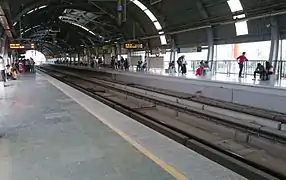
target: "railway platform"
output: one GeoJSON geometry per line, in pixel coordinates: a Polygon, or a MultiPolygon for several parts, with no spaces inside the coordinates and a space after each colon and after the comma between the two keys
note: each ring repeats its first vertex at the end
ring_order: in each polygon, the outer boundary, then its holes
{"type": "Polygon", "coordinates": [[[234,79],[225,77],[225,80],[221,77],[218,79],[214,78],[212,79],[202,78],[169,76],[150,73],[118,71],[107,69],[95,69],[77,66],[57,65],[44,65],[46,66],[50,66],[58,68],[72,68],[80,71],[84,71],[88,70],[98,72],[97,75],[104,73],[106,77],[108,73],[114,80],[130,84],[134,84],[151,87],[152,88],[163,89],[177,92],[203,96],[204,97],[215,99],[227,102],[265,109],[282,113],[286,112],[286,107],[283,105],[286,100],[286,92],[282,82],[281,86],[270,82],[265,82],[266,84],[259,84],[253,83],[251,84],[249,80],[243,79],[239,82],[234,79]]]}
{"type": "Polygon", "coordinates": [[[212,180],[216,179],[221,180],[225,179],[240,180],[245,178],[226,168],[206,158],[126,116],[73,88],[51,77],[41,74],[23,76],[20,80],[8,82],[8,87],[0,87],[0,104],[1,108],[0,117],[0,180],[29,180],[33,179],[48,180],[52,179],[57,180],[88,180],[95,179],[102,180],[106,179],[127,180],[162,180],[173,179],[212,180]]]}

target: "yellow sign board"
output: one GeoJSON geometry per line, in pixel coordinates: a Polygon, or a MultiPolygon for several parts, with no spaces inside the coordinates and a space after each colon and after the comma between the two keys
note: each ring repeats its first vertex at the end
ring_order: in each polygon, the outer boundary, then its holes
{"type": "Polygon", "coordinates": [[[144,47],[144,45],[140,43],[139,44],[131,43],[126,43],[125,45],[124,43],[124,48],[127,49],[143,49],[144,47]]]}
{"type": "Polygon", "coordinates": [[[35,44],[31,43],[33,44],[29,44],[25,45],[17,43],[18,44],[10,44],[10,49],[35,49],[35,44]]]}
{"type": "Polygon", "coordinates": [[[24,49],[25,47],[23,45],[19,44],[10,44],[10,49],[24,49]]]}

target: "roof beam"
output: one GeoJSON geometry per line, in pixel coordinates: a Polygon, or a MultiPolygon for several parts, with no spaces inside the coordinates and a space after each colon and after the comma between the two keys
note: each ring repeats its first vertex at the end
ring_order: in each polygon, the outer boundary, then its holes
{"type": "MultiPolygon", "coordinates": [[[[100,6],[97,4],[96,4],[94,0],[88,0],[89,4],[90,2],[91,4],[99,9],[104,13],[111,17],[112,19],[117,20],[117,18],[112,14],[108,12],[100,6]]],[[[101,2],[106,1],[104,0],[101,2]]],[[[99,1],[101,0],[96,0],[99,1]]],[[[115,0],[111,0],[113,1],[115,0]]]]}

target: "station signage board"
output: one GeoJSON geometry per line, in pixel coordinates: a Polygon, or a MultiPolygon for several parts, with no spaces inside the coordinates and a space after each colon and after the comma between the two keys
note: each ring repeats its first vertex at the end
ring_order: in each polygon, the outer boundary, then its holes
{"type": "Polygon", "coordinates": [[[144,47],[145,46],[141,43],[126,43],[125,45],[124,43],[124,48],[127,49],[143,49],[144,47]]]}
{"type": "Polygon", "coordinates": [[[12,43],[9,45],[10,49],[35,49],[35,44],[31,43],[33,44],[26,44],[16,43],[12,43]]]}
{"type": "Polygon", "coordinates": [[[195,47],[185,48],[177,48],[177,52],[180,53],[189,53],[202,52],[202,48],[200,45],[199,47],[195,47]]]}
{"type": "Polygon", "coordinates": [[[117,11],[119,12],[123,12],[124,8],[123,5],[117,5],[117,11]]]}

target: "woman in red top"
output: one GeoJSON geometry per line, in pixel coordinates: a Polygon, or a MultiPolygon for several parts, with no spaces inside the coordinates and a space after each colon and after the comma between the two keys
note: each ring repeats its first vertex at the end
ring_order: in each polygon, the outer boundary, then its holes
{"type": "Polygon", "coordinates": [[[242,78],[242,72],[244,67],[244,63],[247,61],[248,61],[248,60],[245,55],[246,55],[246,52],[243,52],[242,55],[237,58],[237,59],[239,66],[239,78],[242,78]]]}

